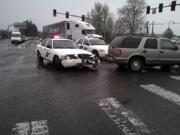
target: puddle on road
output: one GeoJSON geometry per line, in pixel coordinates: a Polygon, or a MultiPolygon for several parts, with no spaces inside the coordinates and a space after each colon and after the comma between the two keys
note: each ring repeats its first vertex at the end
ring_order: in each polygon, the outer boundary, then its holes
{"type": "Polygon", "coordinates": [[[128,98],[121,101],[121,102],[124,106],[128,105],[131,101],[131,100],[132,99],[128,98]]]}

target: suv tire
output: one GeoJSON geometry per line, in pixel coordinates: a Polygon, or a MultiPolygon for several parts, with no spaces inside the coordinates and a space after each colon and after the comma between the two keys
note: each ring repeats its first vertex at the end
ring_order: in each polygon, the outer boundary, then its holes
{"type": "Polygon", "coordinates": [[[130,59],[129,64],[128,65],[130,70],[134,72],[138,72],[142,71],[143,65],[143,60],[140,58],[135,58],[137,57],[130,59]]]}

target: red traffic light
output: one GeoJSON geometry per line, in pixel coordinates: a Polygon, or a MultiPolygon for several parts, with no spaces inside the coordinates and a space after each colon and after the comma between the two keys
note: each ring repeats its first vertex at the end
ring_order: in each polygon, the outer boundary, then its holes
{"type": "Polygon", "coordinates": [[[146,14],[150,14],[150,6],[147,6],[146,14]]]}
{"type": "Polygon", "coordinates": [[[82,21],[85,21],[85,15],[82,15],[82,21]]]}
{"type": "Polygon", "coordinates": [[[56,17],[57,11],[56,13],[56,9],[53,9],[53,16],[56,17]]]}
{"type": "Polygon", "coordinates": [[[159,6],[159,12],[161,13],[163,10],[163,3],[160,3],[159,6]]]}
{"type": "Polygon", "coordinates": [[[69,18],[69,12],[66,12],[66,18],[69,18]]]}
{"type": "Polygon", "coordinates": [[[176,1],[172,1],[171,7],[171,11],[175,11],[176,3],[176,1]]]}

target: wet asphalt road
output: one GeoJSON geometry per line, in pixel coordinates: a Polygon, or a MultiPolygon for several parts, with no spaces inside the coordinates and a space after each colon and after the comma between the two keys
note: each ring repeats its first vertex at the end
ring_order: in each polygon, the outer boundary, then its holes
{"type": "Polygon", "coordinates": [[[175,79],[170,78],[170,76],[180,76],[180,70],[176,67],[172,68],[171,72],[164,72],[158,69],[145,70],[141,73],[132,73],[128,71],[123,71],[118,68],[117,65],[105,61],[101,62],[98,72],[85,69],[77,68],[73,68],[61,70],[57,70],[50,64],[39,65],[36,58],[35,47],[38,41],[28,41],[25,43],[17,46],[15,45],[10,45],[10,41],[6,40],[0,42],[0,135],[11,135],[13,126],[18,123],[43,120],[47,120],[49,135],[124,135],[124,132],[108,116],[102,108],[97,104],[101,99],[114,98],[123,105],[123,107],[132,112],[142,121],[146,124],[152,135],[180,135],[180,106],[177,104],[152,93],[140,87],[140,85],[149,84],[154,84],[177,94],[180,95],[180,81],[175,79]]]}

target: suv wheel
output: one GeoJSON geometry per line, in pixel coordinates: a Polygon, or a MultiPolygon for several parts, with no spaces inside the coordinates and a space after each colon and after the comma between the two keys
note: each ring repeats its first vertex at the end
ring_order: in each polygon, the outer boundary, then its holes
{"type": "Polygon", "coordinates": [[[141,71],[143,67],[143,63],[142,59],[138,58],[132,58],[129,63],[129,67],[131,71],[136,72],[137,72],[141,71]]]}
{"type": "Polygon", "coordinates": [[[43,57],[42,59],[40,52],[38,50],[37,54],[37,58],[40,63],[44,62],[43,61],[43,57]]]}

